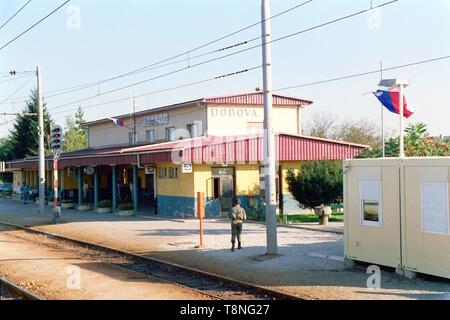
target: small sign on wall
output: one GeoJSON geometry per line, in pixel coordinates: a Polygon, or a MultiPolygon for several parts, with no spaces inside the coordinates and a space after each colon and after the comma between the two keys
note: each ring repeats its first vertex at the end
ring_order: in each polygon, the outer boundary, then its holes
{"type": "Polygon", "coordinates": [[[154,168],[156,167],[150,166],[146,166],[145,169],[145,174],[147,175],[151,175],[155,174],[156,169],[154,168]]]}
{"type": "Polygon", "coordinates": [[[182,167],[182,172],[185,173],[193,173],[193,167],[191,163],[184,163],[182,167]]]}

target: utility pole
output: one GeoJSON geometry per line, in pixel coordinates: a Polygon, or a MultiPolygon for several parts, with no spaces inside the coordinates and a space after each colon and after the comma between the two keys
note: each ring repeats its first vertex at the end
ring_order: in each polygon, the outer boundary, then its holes
{"type": "Polygon", "coordinates": [[[38,213],[43,215],[45,208],[45,186],[46,182],[45,173],[45,149],[44,142],[45,128],[44,123],[43,100],[42,73],[40,66],[38,66],[36,72],[37,79],[38,99],[38,126],[39,140],[39,204],[38,213]]]}
{"type": "Polygon", "coordinates": [[[132,97],[133,109],[132,117],[133,123],[133,129],[132,134],[133,144],[136,145],[137,143],[136,125],[136,115],[135,117],[136,111],[136,104],[135,97],[132,97]]]}
{"type": "Polygon", "coordinates": [[[266,215],[267,255],[278,255],[277,234],[277,222],[276,211],[277,209],[275,167],[276,156],[275,151],[275,139],[272,124],[272,109],[273,105],[272,86],[272,72],[271,49],[271,36],[270,15],[269,0],[262,0],[262,37],[263,77],[264,113],[264,161],[265,191],[266,215]]]}

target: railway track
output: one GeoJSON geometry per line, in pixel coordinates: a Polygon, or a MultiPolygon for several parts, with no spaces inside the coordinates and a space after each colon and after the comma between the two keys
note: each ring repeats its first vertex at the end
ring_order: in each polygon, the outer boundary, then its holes
{"type": "Polygon", "coordinates": [[[0,278],[0,300],[43,300],[42,298],[34,294],[12,282],[2,278],[0,278]]]}
{"type": "Polygon", "coordinates": [[[22,230],[32,234],[44,236],[55,241],[60,246],[70,247],[75,252],[87,258],[96,260],[135,274],[144,278],[155,278],[159,280],[196,291],[211,298],[219,300],[300,300],[301,298],[286,293],[225,277],[190,268],[169,262],[153,258],[143,256],[129,252],[55,234],[0,221],[0,225],[11,230],[22,230]]]}

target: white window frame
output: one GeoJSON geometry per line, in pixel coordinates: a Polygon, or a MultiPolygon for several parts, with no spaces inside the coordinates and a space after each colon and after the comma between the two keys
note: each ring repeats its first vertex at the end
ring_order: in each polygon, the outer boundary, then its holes
{"type": "Polygon", "coordinates": [[[178,167],[169,167],[168,172],[168,178],[171,179],[178,179],[179,175],[179,172],[178,167]]]}
{"type": "Polygon", "coordinates": [[[165,129],[166,135],[166,139],[169,143],[170,142],[175,140],[175,127],[168,127],[165,129]],[[169,132],[172,131],[172,133],[169,132]]]}
{"type": "Polygon", "coordinates": [[[363,179],[365,180],[360,180],[360,215],[360,221],[361,225],[371,227],[382,228],[383,226],[383,219],[382,208],[383,204],[382,195],[382,184],[381,180],[377,179],[363,179]],[[378,214],[379,220],[378,222],[368,221],[364,219],[364,204],[363,206],[364,201],[378,201],[378,214]],[[379,186],[379,199],[366,199],[363,197],[362,190],[362,186],[364,182],[369,182],[371,183],[378,182],[379,186]]]}
{"type": "Polygon", "coordinates": [[[198,123],[187,124],[187,131],[189,132],[190,138],[196,138],[200,136],[199,130],[199,126],[200,127],[198,123]]]}
{"type": "Polygon", "coordinates": [[[158,178],[161,179],[167,179],[168,177],[168,168],[166,167],[162,167],[158,169],[158,178]]]}
{"type": "Polygon", "coordinates": [[[450,235],[450,231],[449,224],[450,219],[449,198],[448,194],[449,192],[449,185],[448,181],[422,181],[421,184],[421,197],[420,201],[421,209],[420,208],[421,214],[421,229],[422,233],[429,234],[437,235],[448,236],[450,235]],[[425,225],[424,220],[424,207],[423,202],[424,204],[423,190],[425,182],[426,183],[435,183],[446,184],[446,205],[447,209],[446,216],[446,228],[447,232],[445,233],[435,231],[431,231],[425,230],[424,225],[425,225]]]}
{"type": "Polygon", "coordinates": [[[129,144],[133,146],[133,145],[137,145],[138,141],[137,136],[137,132],[129,132],[129,144]]]}
{"type": "Polygon", "coordinates": [[[148,129],[150,130],[146,130],[146,139],[148,144],[152,144],[155,143],[156,139],[155,138],[155,130],[153,129],[148,129]],[[152,135],[152,139],[150,139],[150,135],[152,135]]]}

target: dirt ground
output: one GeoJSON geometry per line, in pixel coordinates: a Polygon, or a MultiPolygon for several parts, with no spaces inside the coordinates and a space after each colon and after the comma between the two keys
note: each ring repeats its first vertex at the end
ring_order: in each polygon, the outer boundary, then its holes
{"type": "Polygon", "coordinates": [[[206,246],[203,250],[194,249],[199,240],[198,221],[192,220],[173,220],[144,217],[134,217],[128,218],[90,213],[81,214],[74,210],[63,213],[63,223],[56,225],[49,225],[49,217],[37,217],[33,207],[24,208],[12,203],[0,201],[0,220],[26,225],[34,225],[39,229],[128,251],[161,259],[236,279],[270,287],[310,299],[368,299],[372,300],[411,299],[450,299],[450,280],[426,277],[410,280],[395,274],[394,270],[386,269],[381,272],[381,289],[367,289],[368,277],[367,266],[359,266],[355,268],[347,268],[343,262],[344,250],[343,234],[293,228],[278,227],[279,256],[268,259],[264,257],[265,249],[265,226],[261,224],[245,224],[244,229],[244,249],[234,253],[230,253],[230,226],[228,221],[209,221],[204,224],[205,231],[204,238],[206,246]]]}
{"type": "Polygon", "coordinates": [[[133,299],[146,300],[195,300],[208,299],[208,297],[194,291],[190,290],[152,278],[140,277],[133,273],[118,269],[113,266],[83,257],[70,250],[58,248],[51,244],[49,240],[39,236],[29,234],[22,231],[2,231],[0,235],[0,276],[16,283],[34,293],[47,299],[56,300],[129,300],[133,299]],[[80,272],[80,285],[78,289],[76,277],[77,273],[77,267],[80,272]],[[50,244],[49,246],[37,244],[38,243],[50,244]]]}

